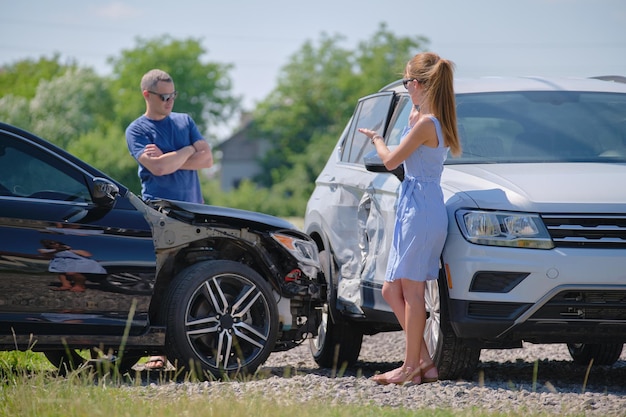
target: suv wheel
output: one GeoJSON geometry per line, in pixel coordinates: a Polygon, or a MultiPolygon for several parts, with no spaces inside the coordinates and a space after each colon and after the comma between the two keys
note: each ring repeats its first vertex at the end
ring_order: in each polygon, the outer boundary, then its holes
{"type": "Polygon", "coordinates": [[[142,354],[125,353],[122,357],[118,357],[113,354],[104,354],[97,349],[84,350],[80,349],[68,349],[62,350],[52,350],[43,352],[49,362],[57,368],[60,375],[66,375],[70,372],[89,365],[96,367],[96,372],[111,373],[117,366],[117,371],[121,374],[129,372],[136,363],[142,356],[142,354]]]}
{"type": "Polygon", "coordinates": [[[255,271],[247,266],[237,262],[220,260],[201,262],[185,269],[177,275],[162,310],[162,316],[166,325],[166,352],[168,357],[179,369],[187,366],[197,378],[206,379],[210,374],[215,377],[234,376],[239,373],[252,374],[268,357],[274,349],[278,334],[278,311],[270,285],[255,271]]]}
{"type": "Polygon", "coordinates": [[[479,362],[481,349],[469,346],[456,336],[450,323],[447,302],[447,291],[445,275],[442,271],[438,280],[428,280],[425,295],[425,300],[428,316],[425,329],[424,338],[430,353],[438,369],[440,378],[451,380],[462,378],[469,379],[471,378],[479,362]]]}
{"type": "Polygon", "coordinates": [[[612,365],[619,360],[623,349],[623,343],[591,344],[573,343],[567,345],[570,354],[575,364],[587,366],[593,358],[593,365],[612,365]]]}
{"type": "Polygon", "coordinates": [[[309,339],[309,344],[312,355],[317,364],[322,367],[336,369],[340,367],[354,365],[359,356],[363,337],[363,332],[343,320],[336,308],[336,296],[337,288],[333,278],[337,276],[337,269],[334,260],[328,251],[324,250],[319,253],[320,263],[322,267],[327,284],[326,301],[321,309],[316,310],[316,316],[318,327],[317,336],[309,339]]]}

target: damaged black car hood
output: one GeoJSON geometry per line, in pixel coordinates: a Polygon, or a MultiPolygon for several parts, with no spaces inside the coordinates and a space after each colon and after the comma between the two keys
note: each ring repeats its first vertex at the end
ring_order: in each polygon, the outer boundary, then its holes
{"type": "Polygon", "coordinates": [[[227,224],[231,226],[236,225],[240,227],[249,227],[259,230],[297,229],[293,224],[283,219],[273,216],[261,213],[238,209],[172,200],[155,200],[148,203],[158,210],[187,223],[201,223],[205,225],[209,225],[218,226],[222,224],[227,224]]]}

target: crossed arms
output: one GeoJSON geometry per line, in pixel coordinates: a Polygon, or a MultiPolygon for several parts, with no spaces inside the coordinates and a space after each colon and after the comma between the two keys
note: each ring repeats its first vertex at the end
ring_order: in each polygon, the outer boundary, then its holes
{"type": "Polygon", "coordinates": [[[170,174],[180,169],[191,170],[195,170],[212,167],[213,163],[213,156],[209,144],[204,140],[198,140],[193,145],[189,145],[172,152],[163,153],[157,145],[153,144],[148,144],[139,158],[138,161],[154,175],[159,176],[170,174]]]}

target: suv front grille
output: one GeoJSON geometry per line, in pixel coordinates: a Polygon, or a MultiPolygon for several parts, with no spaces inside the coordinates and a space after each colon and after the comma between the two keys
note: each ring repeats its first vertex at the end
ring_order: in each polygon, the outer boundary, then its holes
{"type": "Polygon", "coordinates": [[[517,317],[530,306],[528,304],[514,303],[504,303],[484,302],[472,301],[468,303],[467,310],[468,317],[476,318],[488,318],[506,320],[506,319],[511,320],[517,317]]]}
{"type": "Polygon", "coordinates": [[[560,293],[554,297],[536,312],[533,315],[530,320],[603,321],[607,321],[626,322],[626,291],[616,290],[568,290],[560,293]]]}
{"type": "Polygon", "coordinates": [[[551,215],[544,215],[541,216],[549,232],[552,239],[557,247],[563,247],[609,249],[626,249],[626,215],[551,215]]]}

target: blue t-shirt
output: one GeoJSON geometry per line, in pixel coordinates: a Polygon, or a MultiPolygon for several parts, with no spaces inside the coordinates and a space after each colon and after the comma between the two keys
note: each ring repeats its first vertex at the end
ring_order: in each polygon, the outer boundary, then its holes
{"type": "MultiPolygon", "coordinates": [[[[126,130],[126,137],[128,148],[131,154],[137,161],[148,144],[156,144],[163,153],[171,152],[194,143],[199,140],[204,140],[192,118],[186,114],[173,112],[163,120],[152,120],[143,115],[131,123],[126,130]]],[[[138,173],[142,184],[142,197],[147,200],[160,198],[199,203],[203,203],[203,199],[197,172],[193,170],[180,169],[173,173],[161,176],[155,176],[149,170],[139,163],[138,173]]]]}

